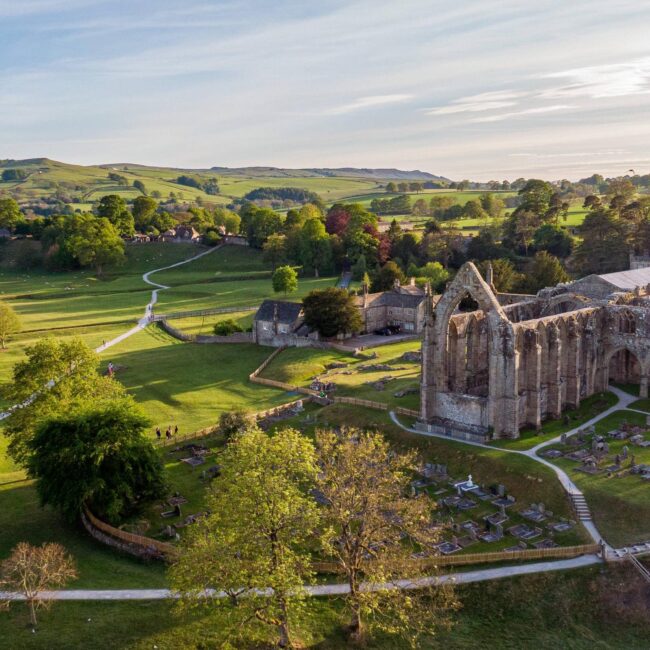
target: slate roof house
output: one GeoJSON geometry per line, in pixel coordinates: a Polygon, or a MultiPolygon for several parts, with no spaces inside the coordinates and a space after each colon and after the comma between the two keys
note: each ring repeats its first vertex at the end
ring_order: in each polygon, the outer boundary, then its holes
{"type": "Polygon", "coordinates": [[[303,317],[302,304],[293,302],[272,300],[268,299],[263,302],[254,316],[253,327],[253,342],[262,345],[274,345],[274,340],[281,336],[295,334],[301,327],[303,323],[303,317]]]}

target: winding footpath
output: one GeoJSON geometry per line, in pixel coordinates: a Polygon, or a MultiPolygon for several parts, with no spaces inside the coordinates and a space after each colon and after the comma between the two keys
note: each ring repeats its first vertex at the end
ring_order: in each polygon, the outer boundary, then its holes
{"type": "MultiPolygon", "coordinates": [[[[574,569],[601,563],[603,559],[596,555],[585,555],[569,559],[484,569],[401,581],[388,584],[362,583],[361,589],[370,591],[390,588],[415,589],[451,582],[461,584],[494,580],[529,574],[574,569]]],[[[392,410],[389,416],[397,426],[412,433],[478,447],[522,455],[546,466],[553,470],[576,507],[581,521],[594,542],[604,544],[608,555],[616,559],[629,554],[650,552],[650,544],[629,549],[617,550],[606,544],[592,521],[584,496],[565,471],[537,454],[541,449],[561,441],[561,434],[526,450],[516,450],[497,447],[482,443],[453,439],[443,435],[421,431],[405,426],[400,421],[392,410]]],[[[75,601],[96,601],[164,600],[178,598],[177,594],[167,589],[131,589],[97,590],[84,589],[42,592],[41,596],[46,600],[75,601]]],[[[143,281],[153,287],[150,301],[146,306],[143,317],[138,320],[137,325],[95,349],[99,353],[143,330],[152,322],[154,306],[157,302],[159,291],[171,288],[150,279],[153,274],[184,265],[212,253],[222,247],[217,246],[180,262],[146,272],[142,276],[143,281]]],[[[625,409],[637,398],[614,387],[609,388],[619,398],[616,404],[583,424],[565,433],[566,437],[574,435],[581,429],[596,423],[614,412],[625,409]]],[[[332,596],[346,594],[350,588],[346,584],[305,585],[306,594],[310,596],[332,596]]],[[[0,600],[25,600],[24,595],[17,593],[0,592],[0,600]]],[[[225,593],[215,590],[208,593],[215,598],[225,597],[225,593]]],[[[9,416],[18,404],[0,415],[0,421],[9,416]]]]}
{"type": "MultiPolygon", "coordinates": [[[[605,545],[607,552],[615,555],[624,555],[628,552],[648,552],[647,545],[625,550],[613,549],[604,539],[593,522],[583,493],[575,484],[564,470],[539,455],[540,451],[547,447],[560,442],[563,436],[569,437],[609,416],[613,413],[622,410],[626,410],[630,404],[639,399],[611,385],[609,389],[618,399],[617,403],[594,417],[571,430],[538,444],[528,450],[518,450],[498,447],[482,443],[451,438],[445,435],[428,432],[408,427],[401,423],[394,412],[390,411],[390,416],[393,422],[402,429],[412,433],[429,437],[433,437],[481,448],[526,456],[532,460],[548,467],[554,472],[576,508],[579,519],[595,543],[601,543],[605,545]]],[[[642,411],[636,411],[647,414],[642,411]]]]}
{"type": "MultiPolygon", "coordinates": [[[[160,290],[169,289],[170,287],[150,280],[150,276],[158,272],[184,265],[212,253],[221,248],[221,245],[202,252],[196,255],[176,263],[146,272],[142,276],[142,280],[149,285],[156,287],[152,292],[150,302],[146,305],[143,317],[139,319],[136,325],[127,331],[111,340],[104,343],[95,349],[95,353],[100,353],[145,329],[152,322],[153,316],[153,308],[158,299],[158,294],[160,290]]],[[[4,412],[0,412],[0,421],[9,417],[15,409],[28,405],[35,398],[36,394],[20,404],[14,405],[4,412]]],[[[53,380],[47,387],[51,387],[53,380]]]]}

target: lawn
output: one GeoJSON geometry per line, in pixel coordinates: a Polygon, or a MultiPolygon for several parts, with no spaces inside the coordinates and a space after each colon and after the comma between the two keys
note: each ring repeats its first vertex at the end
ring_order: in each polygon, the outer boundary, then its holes
{"type": "Polygon", "coordinates": [[[215,424],[222,412],[238,409],[254,412],[275,406],[292,399],[281,391],[251,383],[247,378],[271,353],[273,349],[251,344],[196,344],[180,342],[153,325],[106,351],[102,356],[104,365],[111,360],[118,370],[116,375],[152,419],[152,427],[159,425],[164,429],[170,424],[179,426],[180,433],[186,433],[215,424]]]}
{"type": "MultiPolygon", "coordinates": [[[[650,484],[636,475],[628,474],[620,477],[608,478],[604,471],[593,476],[576,470],[580,463],[561,458],[552,462],[563,468],[584,493],[592,513],[595,524],[608,542],[615,546],[628,545],[637,542],[650,540],[650,484]]],[[[645,427],[646,415],[623,409],[614,413],[595,424],[596,435],[604,435],[624,422],[645,427]]],[[[615,455],[621,453],[623,447],[627,444],[630,454],[635,456],[636,463],[650,464],[650,449],[637,447],[625,441],[608,440],[610,451],[608,464],[613,464],[615,455]]],[[[552,447],[563,450],[577,449],[557,444],[552,447]]],[[[623,467],[629,466],[629,461],[623,461],[623,467]]]]}
{"type": "Polygon", "coordinates": [[[299,386],[308,386],[316,375],[336,384],[335,396],[347,396],[387,403],[392,407],[399,406],[415,409],[419,409],[419,382],[421,367],[419,363],[407,362],[401,359],[403,353],[420,350],[421,342],[416,340],[378,347],[372,351],[378,356],[372,360],[362,359],[334,351],[305,348],[291,348],[284,351],[264,370],[262,376],[299,386]],[[386,383],[384,390],[377,390],[372,384],[388,376],[394,378],[386,383]],[[409,388],[418,388],[417,392],[401,397],[396,397],[394,393],[409,388]],[[388,365],[391,369],[373,370],[363,368],[377,364],[388,365]],[[346,367],[327,370],[326,365],[334,363],[347,363],[346,367]]]}
{"type": "Polygon", "coordinates": [[[23,358],[26,346],[49,334],[64,338],[79,336],[93,348],[125,331],[144,313],[144,307],[150,301],[152,287],[142,281],[142,274],[149,270],[178,262],[200,252],[203,248],[188,244],[153,243],[126,247],[127,261],[125,265],[110,272],[105,279],[99,280],[87,271],[75,271],[60,273],[48,273],[42,270],[22,271],[0,267],[0,297],[13,307],[21,319],[23,331],[10,342],[8,350],[0,353],[0,384],[9,379],[14,362],[23,358]]]}

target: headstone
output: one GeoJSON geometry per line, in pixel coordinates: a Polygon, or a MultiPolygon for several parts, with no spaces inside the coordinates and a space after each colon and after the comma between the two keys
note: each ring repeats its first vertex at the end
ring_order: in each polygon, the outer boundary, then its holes
{"type": "Polygon", "coordinates": [[[561,442],[562,444],[566,444],[567,436],[566,432],[561,435],[561,442]]]}
{"type": "Polygon", "coordinates": [[[504,497],[506,492],[506,489],[504,485],[500,484],[499,484],[497,489],[499,497],[504,497]]]}
{"type": "Polygon", "coordinates": [[[629,449],[627,445],[624,445],[622,449],[622,459],[627,459],[629,455],[629,449]]]}
{"type": "Polygon", "coordinates": [[[543,503],[539,503],[538,506],[538,510],[540,513],[544,513],[545,511],[545,507],[543,503]]]}

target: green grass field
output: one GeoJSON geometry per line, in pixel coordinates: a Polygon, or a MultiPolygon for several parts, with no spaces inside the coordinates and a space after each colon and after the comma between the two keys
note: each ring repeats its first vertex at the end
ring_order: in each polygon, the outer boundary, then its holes
{"type": "Polygon", "coordinates": [[[420,350],[421,342],[416,340],[383,346],[375,349],[378,358],[370,360],[361,360],[346,354],[328,350],[319,350],[308,348],[291,348],[284,351],[264,370],[262,376],[268,378],[298,386],[308,386],[313,378],[317,375],[336,384],[335,395],[355,397],[407,408],[419,409],[419,392],[401,397],[395,397],[394,393],[409,388],[419,388],[420,364],[401,360],[401,356],[406,352],[420,350]],[[370,383],[374,383],[387,376],[394,378],[386,383],[385,390],[376,390],[370,383]],[[375,364],[385,364],[391,366],[390,370],[368,370],[361,367],[375,364]],[[348,367],[326,371],[326,366],[334,362],[348,363],[348,367]]]}

